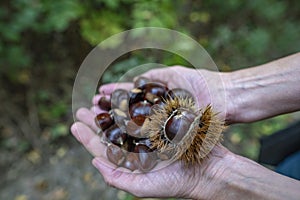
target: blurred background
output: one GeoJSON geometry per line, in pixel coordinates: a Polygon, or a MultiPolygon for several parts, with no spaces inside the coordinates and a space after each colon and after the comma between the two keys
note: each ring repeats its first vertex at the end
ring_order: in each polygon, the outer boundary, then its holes
{"type": "MultiPolygon", "coordinates": [[[[296,0],[254,0],[250,1],[230,0],[226,1],[176,0],[151,1],[119,0],[1,0],[0,5],[0,128],[0,199],[26,200],[37,199],[65,200],[70,199],[109,199],[132,200],[137,198],[118,190],[107,187],[101,176],[91,165],[91,156],[70,134],[69,128],[73,120],[71,105],[72,89],[76,74],[83,60],[96,45],[111,35],[133,28],[149,26],[170,28],[187,34],[200,43],[209,53],[221,71],[230,71],[257,65],[300,51],[300,1],[296,0]]],[[[293,113],[254,123],[233,125],[226,132],[223,144],[234,152],[257,161],[260,146],[259,139],[284,128],[300,119],[299,113],[293,113]]],[[[166,65],[187,64],[181,59],[169,53],[135,51],[127,54],[115,62],[106,72],[102,79],[102,83],[114,81],[131,67],[149,62],[158,62],[166,65]]]]}

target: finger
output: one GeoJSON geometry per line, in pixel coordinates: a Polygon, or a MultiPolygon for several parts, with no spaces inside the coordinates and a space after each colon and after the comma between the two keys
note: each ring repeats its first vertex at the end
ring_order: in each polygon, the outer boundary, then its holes
{"type": "Polygon", "coordinates": [[[91,128],[81,122],[75,122],[71,127],[71,131],[74,136],[79,142],[83,144],[88,151],[94,156],[101,157],[99,156],[105,157],[106,156],[105,153],[106,147],[101,141],[100,137],[93,132],[91,128]]]}
{"type": "Polygon", "coordinates": [[[95,121],[96,114],[88,109],[86,108],[80,108],[76,113],[76,118],[85,124],[89,126],[90,126],[96,133],[99,129],[96,124],[95,121]]]}
{"type": "MultiPolygon", "coordinates": [[[[92,163],[99,171],[103,176],[105,181],[107,184],[128,192],[132,193],[134,195],[142,197],[149,197],[147,196],[156,197],[168,197],[172,195],[172,191],[162,191],[162,187],[165,187],[165,182],[171,181],[172,184],[174,180],[178,180],[178,178],[173,180],[172,179],[178,170],[178,169],[174,168],[170,168],[170,170],[166,169],[165,171],[158,171],[143,173],[126,172],[112,166],[105,158],[98,158],[93,159],[92,163]]],[[[169,185],[170,183],[166,183],[169,185]]]]}
{"type": "Polygon", "coordinates": [[[133,88],[133,83],[125,82],[127,83],[123,82],[125,83],[113,83],[102,85],[99,89],[100,94],[110,95],[114,90],[118,89],[122,89],[129,90],[133,88]]]}
{"type": "Polygon", "coordinates": [[[135,193],[132,189],[135,184],[139,185],[138,180],[135,180],[134,177],[136,177],[140,176],[139,174],[135,174],[133,173],[129,170],[124,168],[116,168],[116,166],[108,161],[108,160],[102,157],[97,157],[92,160],[92,164],[97,168],[102,175],[106,183],[109,185],[131,193],[135,193]],[[135,183],[133,182],[134,180],[138,182],[135,183]]]}

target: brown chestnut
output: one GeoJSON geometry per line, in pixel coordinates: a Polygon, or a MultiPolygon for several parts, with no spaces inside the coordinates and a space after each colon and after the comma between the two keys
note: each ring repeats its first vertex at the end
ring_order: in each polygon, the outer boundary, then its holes
{"type": "Polygon", "coordinates": [[[126,133],[130,135],[135,137],[139,137],[140,135],[141,126],[139,126],[132,120],[131,120],[127,122],[126,125],[126,133]]]}
{"type": "Polygon", "coordinates": [[[134,104],[130,106],[129,112],[132,119],[138,126],[142,126],[146,118],[150,113],[151,108],[151,104],[149,102],[145,101],[141,102],[139,102],[134,104]]]}
{"type": "Polygon", "coordinates": [[[155,83],[151,82],[153,83],[148,83],[142,86],[143,89],[145,94],[150,93],[158,97],[163,98],[164,98],[168,89],[167,88],[167,87],[162,84],[158,83],[155,83]]]}
{"type": "Polygon", "coordinates": [[[108,160],[118,166],[119,166],[124,162],[125,158],[125,157],[124,153],[121,148],[113,144],[109,144],[107,147],[106,153],[108,160]]]}
{"type": "Polygon", "coordinates": [[[111,108],[111,104],[110,100],[109,100],[105,97],[103,95],[103,98],[102,96],[98,102],[98,106],[101,107],[99,108],[105,111],[109,111],[111,108]]]}
{"type": "Polygon", "coordinates": [[[100,113],[102,114],[98,114],[95,118],[95,122],[98,127],[102,129],[102,131],[104,131],[111,126],[114,122],[109,113],[100,113]]]}
{"type": "Polygon", "coordinates": [[[119,146],[123,145],[126,140],[127,135],[119,128],[117,124],[115,124],[111,126],[104,132],[107,140],[112,143],[119,146]]]}
{"type": "Polygon", "coordinates": [[[126,111],[128,110],[129,102],[129,95],[127,91],[123,89],[118,89],[114,91],[111,95],[111,100],[112,108],[118,108],[122,110],[122,111],[126,111]]]}
{"type": "Polygon", "coordinates": [[[124,151],[132,152],[134,151],[135,143],[136,138],[130,135],[128,135],[127,134],[126,139],[125,143],[122,145],[122,149],[126,150],[124,151]]]}
{"type": "Polygon", "coordinates": [[[147,146],[143,144],[139,144],[137,145],[136,146],[134,152],[138,154],[139,162],[139,169],[142,171],[150,171],[155,165],[157,161],[156,162],[156,158],[155,153],[151,152],[151,149],[147,146]]]}
{"type": "Polygon", "coordinates": [[[134,87],[136,88],[141,87],[146,84],[150,82],[150,80],[148,78],[144,77],[138,77],[134,82],[134,87]]]}
{"type": "Polygon", "coordinates": [[[138,140],[137,139],[136,145],[143,145],[147,147],[149,152],[153,151],[153,148],[152,150],[151,145],[152,147],[151,142],[149,138],[142,138],[138,140]]]}
{"type": "Polygon", "coordinates": [[[129,93],[130,98],[129,101],[129,105],[131,105],[140,101],[143,101],[144,99],[145,94],[144,94],[142,90],[138,88],[136,88],[132,89],[129,93]]]}
{"type": "Polygon", "coordinates": [[[158,103],[161,101],[161,98],[149,92],[145,94],[145,99],[153,104],[158,103]]]}
{"type": "Polygon", "coordinates": [[[165,124],[164,130],[165,134],[165,136],[170,142],[174,143],[178,143],[184,136],[188,131],[192,123],[196,116],[194,113],[186,109],[178,109],[170,116],[165,124]]]}
{"type": "Polygon", "coordinates": [[[117,108],[112,110],[111,111],[111,112],[114,118],[115,124],[117,124],[122,131],[125,132],[126,132],[126,122],[130,120],[129,115],[128,117],[127,112],[125,112],[117,108]]]}
{"type": "Polygon", "coordinates": [[[138,170],[139,163],[139,159],[137,154],[135,153],[128,153],[126,157],[126,159],[123,164],[122,166],[132,171],[136,170],[137,168],[138,170]]]}

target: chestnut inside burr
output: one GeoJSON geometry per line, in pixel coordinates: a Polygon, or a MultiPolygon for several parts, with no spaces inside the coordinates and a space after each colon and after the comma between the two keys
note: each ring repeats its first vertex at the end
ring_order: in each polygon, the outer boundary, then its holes
{"type": "Polygon", "coordinates": [[[172,114],[167,120],[164,126],[164,133],[165,137],[170,141],[168,142],[177,143],[181,141],[181,140],[188,131],[196,115],[189,111],[190,110],[185,110],[179,109],[177,110],[175,110],[172,114]]]}

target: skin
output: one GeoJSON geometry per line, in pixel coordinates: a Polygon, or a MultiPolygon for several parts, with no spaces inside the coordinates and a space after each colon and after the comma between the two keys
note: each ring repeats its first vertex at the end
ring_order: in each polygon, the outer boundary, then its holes
{"type": "MultiPolygon", "coordinates": [[[[95,133],[98,129],[94,123],[96,113],[104,112],[94,106],[92,109],[82,108],[78,110],[76,116],[79,121],[72,125],[71,130],[76,139],[84,145],[94,157],[92,163],[99,171],[109,185],[131,193],[136,196],[143,197],[174,197],[198,199],[298,199],[300,195],[300,182],[276,173],[246,158],[234,154],[221,145],[216,145],[210,154],[209,159],[205,159],[201,165],[196,165],[188,170],[182,166],[180,162],[174,162],[166,167],[158,170],[154,170],[147,173],[132,173],[128,170],[118,168],[108,161],[104,152],[106,147],[100,142],[100,138],[95,133]]],[[[200,76],[193,70],[178,66],[169,68],[151,70],[142,75],[154,81],[161,81],[167,84],[169,88],[181,87],[189,89],[197,98],[199,105],[210,103],[214,106],[214,109],[224,111],[224,101],[226,110],[220,114],[228,124],[256,121],[284,113],[300,110],[300,54],[298,53],[263,65],[238,71],[227,73],[212,72],[205,70],[199,70],[200,76]],[[209,94],[214,94],[212,99],[209,94]]],[[[112,84],[100,86],[99,93],[93,100],[95,104],[101,96],[110,94],[117,87],[131,89],[133,84],[125,83],[120,85],[112,84]]]]}

